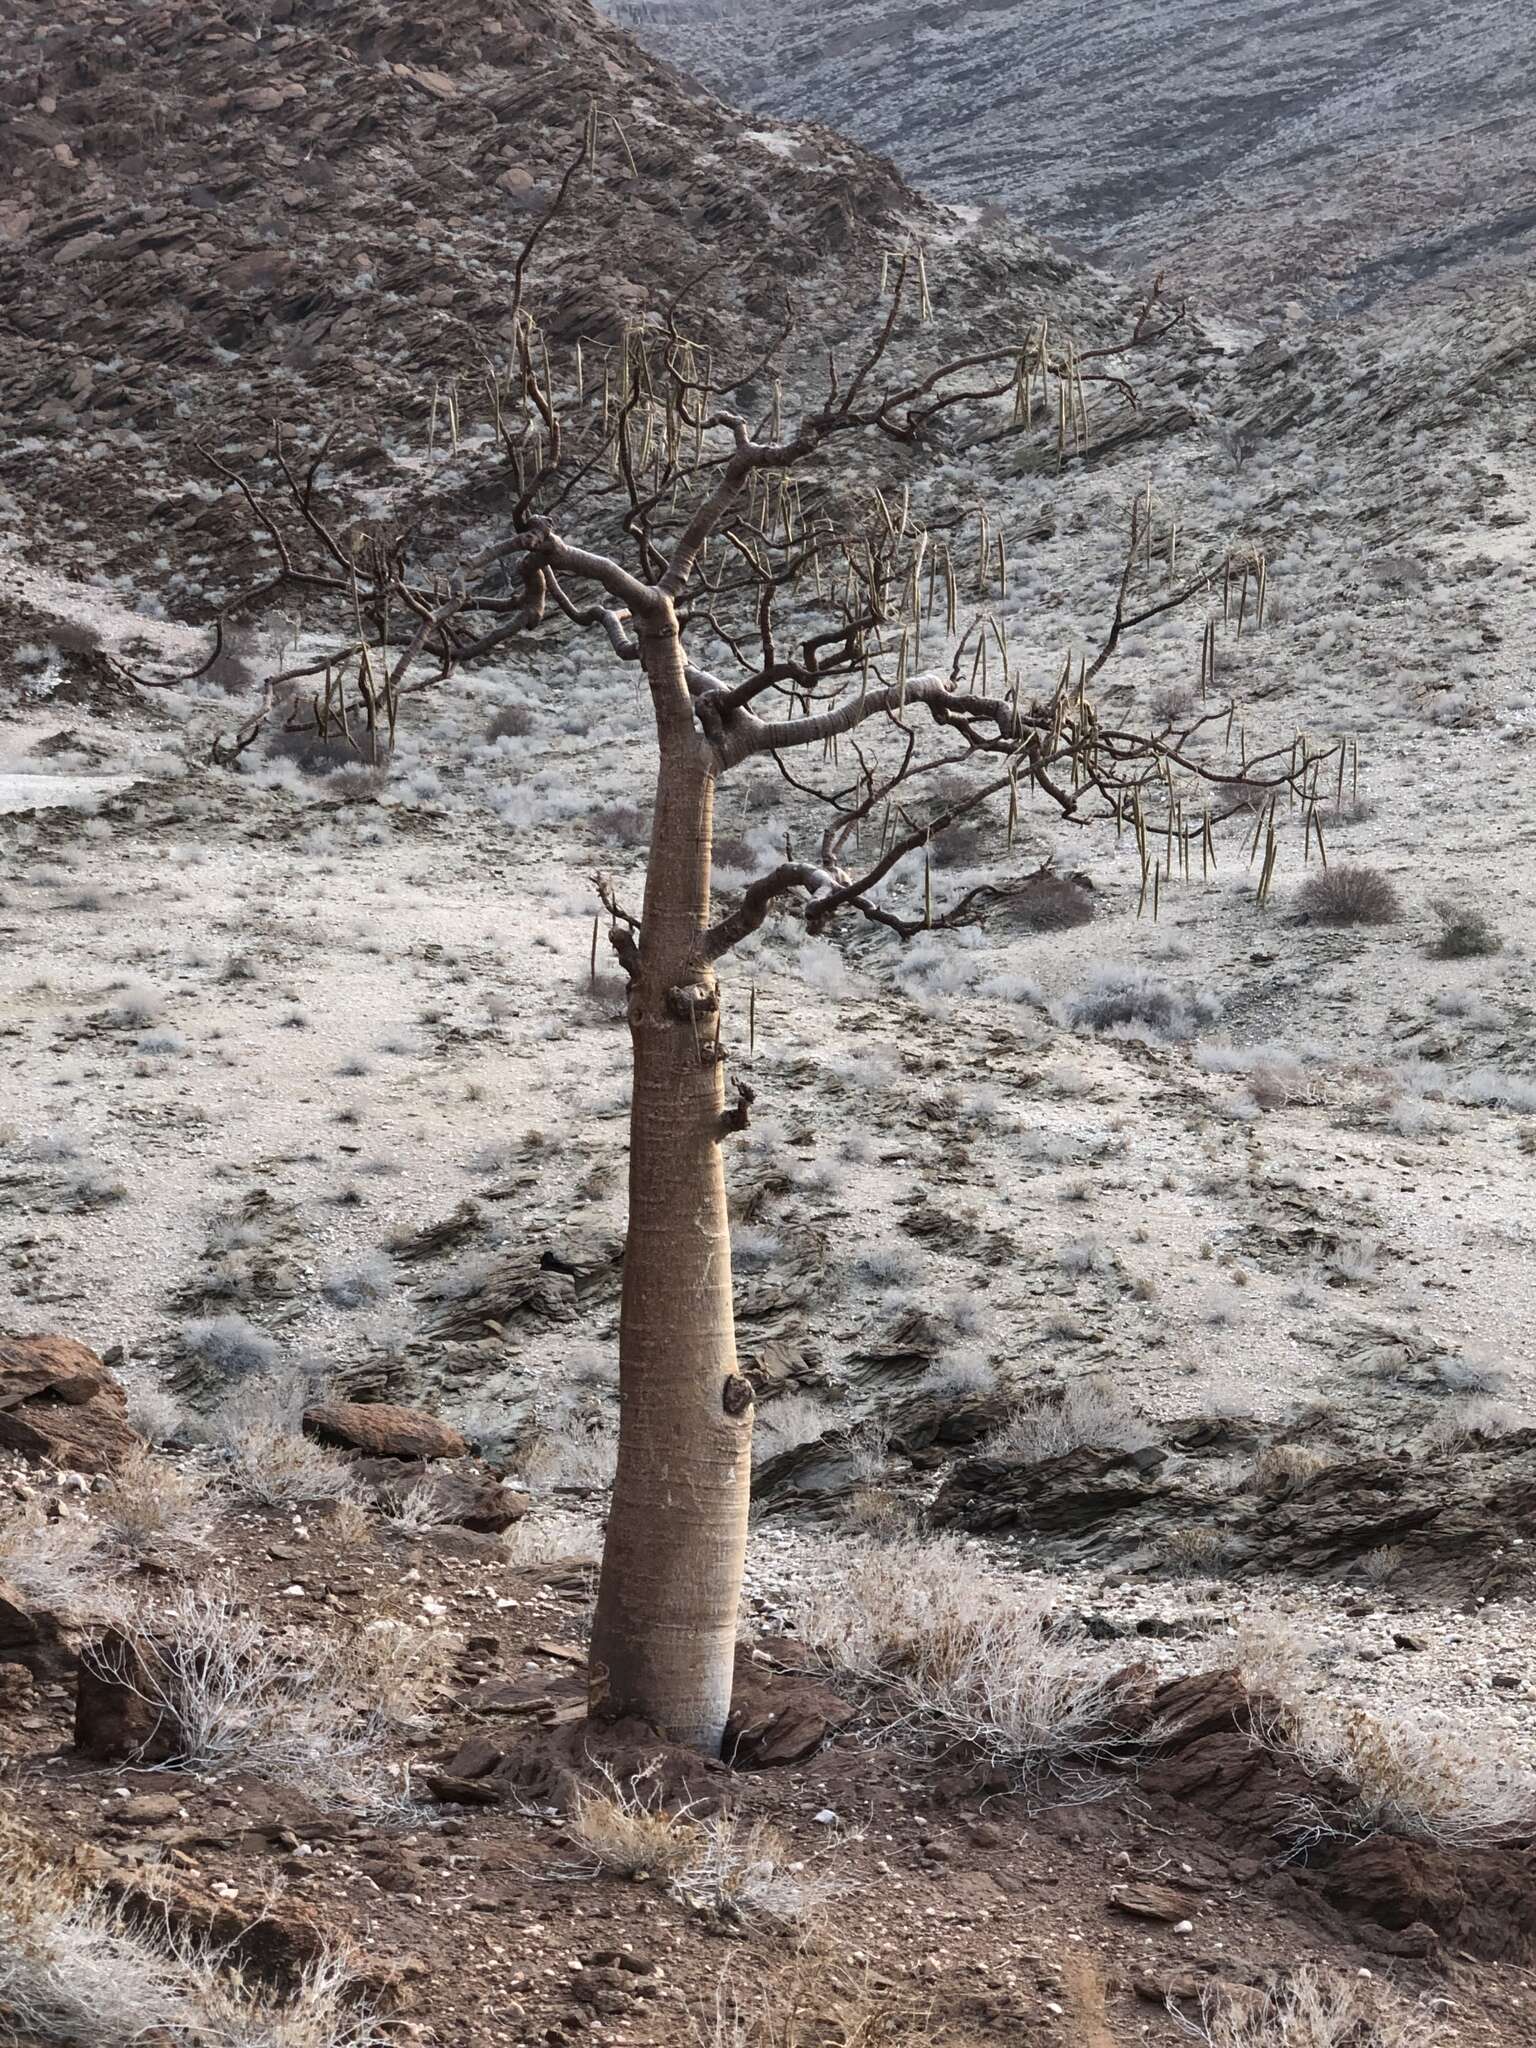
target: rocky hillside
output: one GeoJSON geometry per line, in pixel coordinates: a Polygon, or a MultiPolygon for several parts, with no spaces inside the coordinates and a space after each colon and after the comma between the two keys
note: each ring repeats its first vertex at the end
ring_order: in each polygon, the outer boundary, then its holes
{"type": "Polygon", "coordinates": [[[832,10],[816,0],[614,0],[609,11],[727,96],[780,116],[815,116],[892,155],[913,181],[953,199],[994,202],[1095,259],[1136,270],[1168,264],[1205,296],[1255,317],[1280,315],[1291,301],[1347,310],[1404,288],[1463,289],[1481,274],[1520,274],[1536,244],[1535,161],[1528,13],[1516,0],[1489,0],[1451,11],[1425,0],[1375,0],[1342,10],[1320,1],[1261,11],[1196,0],[1157,6],[980,0],[856,0],[832,10]]]}
{"type": "MultiPolygon", "coordinates": [[[[497,13],[457,0],[423,16],[373,0],[283,0],[251,10],[158,5],[136,10],[130,37],[107,0],[67,0],[59,7],[6,10],[0,40],[0,413],[14,429],[0,458],[0,539],[8,523],[28,552],[87,574],[131,572],[184,604],[183,577],[226,536],[198,442],[232,458],[266,443],[274,420],[347,429],[351,442],[420,461],[437,384],[456,380],[461,426],[485,423],[484,364],[506,341],[510,260],[595,118],[596,166],[541,248],[531,282],[546,325],[601,347],[634,315],[707,269],[710,289],[689,303],[690,328],[716,346],[762,338],[792,286],[808,323],[829,339],[862,314],[886,247],[955,234],[954,218],[909,190],[887,163],[821,128],[780,129],[731,112],[684,82],[578,0],[512,0],[497,13]]],[[[949,265],[956,306],[1033,309],[1044,278],[1081,325],[1120,319],[1122,296],[1016,234],[1005,245],[980,238],[949,265]]]]}

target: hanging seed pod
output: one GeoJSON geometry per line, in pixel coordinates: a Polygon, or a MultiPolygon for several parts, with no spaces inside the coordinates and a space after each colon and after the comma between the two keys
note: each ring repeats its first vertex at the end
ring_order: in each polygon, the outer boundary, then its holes
{"type": "Polygon", "coordinates": [[[749,1057],[755,1056],[755,1045],[757,994],[755,980],[749,986],[749,1057]]]}
{"type": "Polygon", "coordinates": [[[1257,856],[1264,828],[1265,814],[1261,807],[1256,818],[1248,859],[1250,867],[1257,856]]]}
{"type": "Polygon", "coordinates": [[[924,248],[919,244],[916,253],[917,271],[919,290],[919,319],[925,323],[931,316],[932,311],[927,278],[924,248]]]}
{"type": "Polygon", "coordinates": [[[592,923],[589,980],[589,988],[595,991],[597,980],[597,960],[600,920],[595,914],[592,923]]]}
{"type": "Polygon", "coordinates": [[[1019,813],[1019,799],[1017,771],[1011,764],[1008,771],[1009,797],[1006,844],[1010,851],[1013,847],[1017,828],[1019,813]]]}
{"type": "Polygon", "coordinates": [[[1278,840],[1271,829],[1267,842],[1265,858],[1258,891],[1258,903],[1261,908],[1267,904],[1278,856],[1278,840]]]}

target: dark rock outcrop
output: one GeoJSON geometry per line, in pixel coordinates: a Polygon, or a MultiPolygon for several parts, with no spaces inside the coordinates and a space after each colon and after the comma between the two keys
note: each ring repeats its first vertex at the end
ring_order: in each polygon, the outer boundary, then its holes
{"type": "Polygon", "coordinates": [[[0,1445],[17,1451],[30,1460],[86,1473],[104,1473],[114,1469],[143,1442],[126,1420],[126,1395],[95,1353],[80,1343],[63,1336],[43,1334],[26,1336],[0,1335],[0,1445]]]}
{"type": "Polygon", "coordinates": [[[385,1403],[325,1402],[306,1409],[303,1419],[304,1432],[323,1444],[369,1457],[413,1460],[456,1459],[468,1454],[468,1442],[459,1432],[424,1411],[385,1403]]]}
{"type": "MultiPolygon", "coordinates": [[[[1124,1568],[1154,1571],[1167,1561],[1169,1537],[1195,1528],[1210,1533],[1213,1559],[1229,1577],[1285,1572],[1311,1578],[1348,1575],[1371,1553],[1390,1552],[1395,1581],[1440,1594],[1508,1595],[1529,1589],[1536,1570],[1536,1429],[1470,1443],[1431,1461],[1359,1452],[1273,1480],[1230,1476],[1219,1463],[1156,1449],[1131,1450],[1082,1446],[1044,1460],[980,1456],[959,1465],[945,1482],[932,1511],[937,1525],[977,1531],[1015,1530],[1039,1539],[1044,1554],[1081,1560],[1113,1559],[1124,1568]]],[[[1173,1442],[1194,1444],[1197,1437],[1173,1430],[1173,1442]]]]}

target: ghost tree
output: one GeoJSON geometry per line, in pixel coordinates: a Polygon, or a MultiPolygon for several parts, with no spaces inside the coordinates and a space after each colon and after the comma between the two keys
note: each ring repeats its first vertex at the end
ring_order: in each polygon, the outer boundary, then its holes
{"type": "MultiPolygon", "coordinates": [[[[1010,574],[1003,538],[984,521],[962,563],[956,534],[924,525],[922,480],[946,434],[1013,428],[1064,461],[1086,443],[1088,389],[1098,386],[1123,413],[1136,396],[1104,358],[1054,341],[1044,324],[916,369],[928,292],[920,254],[891,255],[866,346],[846,363],[825,352],[812,398],[788,419],[777,370],[796,337],[792,314],[756,361],[727,365],[687,335],[678,304],[635,323],[610,350],[557,345],[528,308],[529,259],[578,175],[575,164],[516,262],[505,356],[486,365],[506,507],[501,537],[451,566],[423,567],[403,536],[348,533],[319,488],[320,458],[301,475],[278,440],[281,489],[265,493],[227,470],[276,558],[271,583],[339,601],[352,632],[325,660],[272,678],[266,716],[352,739],[365,759],[391,735],[403,699],[546,625],[592,635],[606,657],[643,675],[655,727],[652,820],[642,902],[632,911],[606,875],[597,884],[625,977],[633,1072],[620,1345],[620,1443],[591,1650],[592,1711],[640,1714],[673,1739],[717,1751],[728,1712],[748,1509],[753,1390],[737,1368],[723,1143],[748,1123],[752,1091],[729,1076],[719,977],[723,961],[772,914],[798,914],[813,934],[846,915],[904,938],[973,921],[1003,885],[978,886],[941,906],[928,869],[919,898],[894,887],[940,832],[994,798],[1007,803],[1010,825],[1031,796],[1074,824],[1105,816],[1137,835],[1145,874],[1207,856],[1212,819],[1252,802],[1255,784],[1314,788],[1321,758],[1301,747],[1213,766],[1208,741],[1231,734],[1231,707],[1206,699],[1172,728],[1130,730],[1099,711],[1094,684],[1128,630],[1242,579],[1243,602],[1263,564],[1226,555],[1175,581],[1174,531],[1150,495],[1129,507],[1124,559],[1099,645],[1037,687],[1016,664],[995,611],[1010,574]],[[723,777],[763,760],[825,808],[824,827],[804,858],[789,853],[718,910],[710,893],[715,796],[723,777]],[[894,448],[906,480],[884,491],[858,479],[854,438],[894,448]],[[763,392],[759,419],[739,399],[763,392]]],[[[1154,293],[1124,348],[1144,344],[1167,327],[1154,293]]],[[[252,741],[255,720],[222,758],[252,741]]]]}

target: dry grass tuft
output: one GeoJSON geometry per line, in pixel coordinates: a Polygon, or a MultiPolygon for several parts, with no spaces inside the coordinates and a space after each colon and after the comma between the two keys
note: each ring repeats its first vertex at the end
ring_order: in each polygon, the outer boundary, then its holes
{"type": "Polygon", "coordinates": [[[103,1676],[130,1684],[176,1732],[178,1751],[172,1764],[214,1775],[246,1769],[289,1783],[312,1797],[339,1797],[375,1803],[394,1790],[377,1760],[381,1738],[412,1719],[440,1684],[448,1662],[447,1640],[431,1631],[400,1624],[271,1630],[226,1587],[182,1586],[118,1620],[121,1648],[98,1644],[83,1653],[103,1676]]]}
{"type": "Polygon", "coordinates": [[[325,1500],[362,1502],[363,1495],[347,1457],[303,1435],[301,1422],[306,1390],[300,1382],[273,1375],[250,1381],[215,1411],[204,1432],[228,1452],[232,1482],[244,1495],[265,1505],[287,1505],[325,1500]]]}
{"type": "MultiPolygon", "coordinates": [[[[1347,1712],[1310,1698],[1295,1715],[1290,1744],[1310,1769],[1334,1771],[1357,1787],[1355,1802],[1344,1823],[1350,1833],[1388,1832],[1451,1848],[1473,1848],[1527,1838],[1536,1830],[1536,1777],[1493,1739],[1484,1736],[1475,1746],[1433,1720],[1384,1718],[1361,1710],[1347,1712]]],[[[1336,1834],[1341,1828],[1320,1811],[1298,1815],[1303,1827],[1336,1834]]]]}
{"type": "Polygon", "coordinates": [[[1120,1392],[1102,1379],[1084,1377],[1069,1384],[1058,1401],[1033,1400],[1021,1405],[985,1447],[986,1456],[1015,1457],[1034,1462],[1058,1456],[1080,1446],[1133,1449],[1151,1445],[1157,1439],[1120,1392]]]}
{"type": "Polygon", "coordinates": [[[1397,1994],[1374,1979],[1300,1966],[1275,1985],[1262,1991],[1216,1983],[1202,1989],[1196,2014],[1186,2010],[1170,1995],[1168,2007],[1188,2037],[1214,2048],[1432,2048],[1446,2037],[1421,2008],[1408,2007],[1397,1994]]]}
{"type": "Polygon", "coordinates": [[[10,1582],[24,1597],[47,1608],[65,1611],[83,1617],[106,1617],[117,1605],[103,1552],[102,1531],[96,1524],[72,1516],[49,1519],[37,1505],[29,1504],[18,1514],[0,1524],[0,1577],[10,1582]]]}
{"type": "Polygon", "coordinates": [[[659,1781],[652,1769],[628,1782],[621,1781],[607,1766],[601,1766],[602,1785],[577,1784],[566,1830],[573,1842],[607,1871],[630,1877],[679,1878],[697,1854],[701,1830],[690,1819],[690,1808],[671,1813],[664,1805],[659,1781]]]}
{"type": "Polygon", "coordinates": [[[1046,1634],[1047,1612],[1019,1592],[983,1577],[957,1541],[883,1544],[845,1541],[828,1560],[829,1579],[802,1599],[797,1630],[809,1649],[830,1668],[886,1690],[914,1728],[966,1743],[1025,1779],[1047,1768],[1093,1755],[1113,1698],[1108,1684],[1046,1634]]]}
{"type": "Polygon", "coordinates": [[[674,1891],[689,1902],[735,1925],[762,1926],[803,1936],[815,1929],[838,1886],[825,1874],[809,1872],[794,1858],[792,1848],[776,1829],[760,1821],[745,1822],[724,1815],[701,1823],[699,1852],[675,1880],[674,1891]]]}
{"type": "Polygon", "coordinates": [[[746,1990],[723,1974],[712,2009],[693,2028],[697,2048],[928,2048],[938,2033],[931,2001],[865,1967],[858,1970],[800,1963],[784,1974],[756,1979],[746,1990]]]}
{"type": "Polygon", "coordinates": [[[356,1972],[338,1951],[309,1966],[296,1986],[282,1997],[230,1966],[226,1953],[188,1938],[130,1920],[79,1868],[42,1847],[11,1815],[0,1814],[0,2032],[8,2039],[45,2038],[59,2048],[129,2048],[150,2037],[186,2048],[366,2048],[385,2039],[371,2016],[348,1996],[356,1972]]]}
{"type": "Polygon", "coordinates": [[[538,1491],[560,1488],[597,1491],[612,1485],[617,1463],[617,1424],[604,1416],[588,1422],[571,1415],[543,1431],[522,1456],[521,1473],[530,1487],[538,1491]]]}
{"type": "Polygon", "coordinates": [[[600,1766],[600,1785],[577,1785],[566,1833],[606,1871],[632,1879],[662,1879],[680,1901],[734,1925],[755,1925],[804,1935],[817,1920],[836,1887],[829,1878],[808,1873],[779,1832],[761,1821],[744,1822],[729,1814],[698,1818],[690,1805],[671,1811],[665,1805],[655,1765],[625,1781],[606,1766],[600,1766]]]}
{"type": "Polygon", "coordinates": [[[197,1542],[205,1535],[213,1512],[207,1477],[195,1467],[175,1462],[147,1448],[139,1448],[126,1456],[95,1501],[96,1512],[100,1525],[111,1539],[131,1548],[144,1547],[161,1538],[197,1542]]]}

